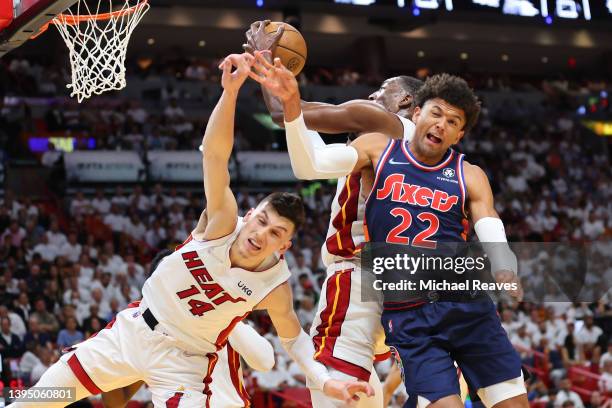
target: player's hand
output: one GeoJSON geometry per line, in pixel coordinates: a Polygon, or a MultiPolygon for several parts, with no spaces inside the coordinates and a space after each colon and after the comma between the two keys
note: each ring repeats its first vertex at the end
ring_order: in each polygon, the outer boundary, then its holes
{"type": "Polygon", "coordinates": [[[282,102],[286,102],[298,95],[299,95],[299,89],[297,81],[292,72],[283,66],[279,58],[275,58],[273,64],[267,61],[264,56],[267,52],[255,51],[255,62],[249,75],[253,79],[258,82],[267,89],[273,95],[279,98],[282,102]]]}
{"type": "Polygon", "coordinates": [[[241,54],[231,54],[228,56],[220,63],[219,68],[223,71],[221,81],[223,87],[226,91],[237,92],[240,88],[248,76],[255,61],[255,58],[251,55],[247,53],[241,54]],[[231,70],[235,68],[233,72],[231,70]]]}
{"type": "Polygon", "coordinates": [[[507,291],[515,300],[520,302],[523,298],[524,292],[520,280],[516,274],[512,271],[506,270],[499,270],[494,273],[496,283],[506,283],[515,284],[517,290],[509,290],[507,291]]]}
{"type": "Polygon", "coordinates": [[[247,52],[254,54],[255,51],[270,51],[271,53],[263,56],[269,61],[271,61],[279,41],[284,32],[284,26],[279,26],[275,33],[265,33],[265,27],[270,24],[270,20],[265,20],[263,21],[257,21],[251,24],[250,28],[246,33],[247,44],[243,44],[243,49],[247,52]]]}
{"type": "Polygon", "coordinates": [[[343,401],[345,404],[349,404],[355,401],[359,401],[359,397],[356,393],[362,393],[369,397],[374,395],[374,390],[368,383],[361,381],[343,381],[331,379],[325,382],[323,389],[325,395],[331,398],[343,401]]]}

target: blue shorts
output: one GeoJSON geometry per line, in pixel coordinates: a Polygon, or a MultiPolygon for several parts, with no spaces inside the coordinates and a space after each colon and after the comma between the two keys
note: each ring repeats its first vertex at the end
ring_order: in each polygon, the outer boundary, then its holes
{"type": "Polygon", "coordinates": [[[469,302],[432,302],[410,309],[397,311],[383,311],[382,323],[386,333],[386,342],[394,351],[401,364],[402,376],[410,399],[405,407],[415,407],[419,395],[433,402],[443,397],[459,393],[459,386],[457,370],[452,361],[456,361],[463,374],[470,389],[476,391],[481,388],[519,377],[521,373],[521,359],[510,342],[497,314],[494,303],[488,298],[469,302]]]}

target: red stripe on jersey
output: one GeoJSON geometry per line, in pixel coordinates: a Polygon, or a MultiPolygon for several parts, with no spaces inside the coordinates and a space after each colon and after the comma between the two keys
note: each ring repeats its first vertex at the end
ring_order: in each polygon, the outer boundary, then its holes
{"type": "Polygon", "coordinates": [[[348,175],[344,186],[338,197],[338,203],[340,210],[335,216],[332,221],[332,226],[336,229],[335,233],[329,236],[326,240],[326,247],[329,254],[344,257],[353,257],[357,249],[352,234],[352,224],[358,219],[358,207],[360,195],[361,179],[361,172],[355,172],[348,175]]]}
{"type": "Polygon", "coordinates": [[[75,354],[73,354],[67,361],[68,365],[71,369],[79,381],[91,394],[96,395],[104,392],[99,388],[96,385],[86,372],[75,354]]]}
{"type": "Polygon", "coordinates": [[[326,301],[326,305],[320,316],[321,322],[316,329],[317,334],[313,338],[313,342],[317,351],[314,356],[316,358],[322,351],[323,346],[322,341],[325,337],[324,331],[330,326],[333,319],[332,315],[334,308],[334,304],[338,301],[337,297],[339,294],[339,277],[338,272],[328,279],[325,290],[326,301]]]}
{"type": "Polygon", "coordinates": [[[183,243],[178,245],[175,247],[175,251],[177,251],[179,250],[191,241],[193,240],[193,238],[192,234],[189,234],[189,235],[183,243]]]}
{"type": "Polygon", "coordinates": [[[171,398],[166,401],[166,408],[178,408],[180,401],[180,400],[184,394],[181,392],[176,392],[171,398]]]}
{"type": "Polygon", "coordinates": [[[208,353],[207,355],[208,361],[208,365],[206,377],[203,379],[204,387],[203,393],[206,395],[206,408],[210,408],[210,402],[212,394],[212,390],[210,388],[210,384],[212,381],[212,374],[215,366],[218,360],[218,355],[215,353],[208,353]]]}
{"type": "Polygon", "coordinates": [[[437,165],[431,166],[424,165],[418,162],[412,155],[407,146],[408,146],[409,142],[405,141],[401,145],[402,150],[407,159],[416,167],[421,170],[426,171],[434,171],[442,169],[444,166],[448,165],[453,158],[455,153],[455,151],[451,149],[451,151],[447,159],[437,165]]]}
{"type": "Polygon", "coordinates": [[[374,358],[374,361],[379,362],[384,361],[390,358],[391,356],[392,355],[390,350],[388,351],[380,354],[376,354],[374,358]]]}
{"type": "MultiPolygon", "coordinates": [[[[366,209],[372,195],[376,189],[380,175],[385,165],[392,150],[395,145],[395,141],[396,140],[392,139],[387,146],[383,152],[375,169],[375,176],[372,188],[365,201],[366,209]]],[[[367,225],[366,212],[364,215],[364,228],[365,242],[370,242],[370,237],[368,232],[367,225]]]]}
{"type": "Polygon", "coordinates": [[[246,318],[250,313],[250,311],[243,315],[235,317],[225,329],[220,332],[215,343],[218,351],[225,346],[230,333],[238,323],[246,318]]]}
{"type": "Polygon", "coordinates": [[[247,408],[251,406],[248,394],[243,384],[240,371],[240,357],[238,353],[231,346],[228,342],[227,346],[227,350],[229,366],[230,376],[233,385],[236,391],[242,400],[245,408],[247,408]]]}
{"type": "Polygon", "coordinates": [[[467,190],[466,189],[463,171],[463,167],[464,155],[461,153],[459,159],[457,160],[456,173],[458,180],[461,193],[462,205],[462,210],[463,216],[467,218],[466,205],[467,190]]]}
{"type": "Polygon", "coordinates": [[[336,272],[328,281],[326,288],[326,296],[327,304],[321,315],[321,322],[317,329],[317,333],[313,338],[313,342],[317,348],[314,358],[319,361],[349,375],[354,376],[364,381],[369,381],[370,373],[369,371],[361,367],[333,356],[333,352],[336,340],[340,336],[342,325],[345,319],[350,302],[351,282],[351,275],[353,268],[336,272]]]}

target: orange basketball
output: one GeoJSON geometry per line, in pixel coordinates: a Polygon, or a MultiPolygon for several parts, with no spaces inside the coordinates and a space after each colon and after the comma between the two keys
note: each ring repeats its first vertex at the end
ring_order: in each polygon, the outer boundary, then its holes
{"type": "Polygon", "coordinates": [[[280,25],[284,25],[285,29],[276,49],[274,57],[280,58],[282,63],[297,76],[301,71],[305,65],[307,54],[307,48],[305,40],[299,31],[289,24],[282,22],[270,22],[265,28],[265,33],[272,33],[277,31],[280,25]]]}

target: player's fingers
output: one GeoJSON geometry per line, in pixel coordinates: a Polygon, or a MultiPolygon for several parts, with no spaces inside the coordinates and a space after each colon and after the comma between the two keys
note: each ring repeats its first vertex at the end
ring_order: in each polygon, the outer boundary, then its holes
{"type": "Polygon", "coordinates": [[[232,65],[229,60],[227,60],[224,62],[223,69],[223,76],[230,75],[231,73],[232,65]]]}
{"type": "Polygon", "coordinates": [[[278,57],[274,59],[274,66],[277,68],[281,68],[283,67],[280,57],[279,59],[278,57]]]}
{"type": "Polygon", "coordinates": [[[256,51],[255,56],[258,63],[269,69],[269,68],[273,68],[273,65],[268,62],[265,57],[265,53],[261,51],[256,51]]]}
{"type": "Polygon", "coordinates": [[[252,72],[253,72],[257,75],[262,77],[266,77],[268,73],[268,69],[267,69],[260,64],[256,61],[255,62],[251,67],[252,72]]]}
{"type": "Polygon", "coordinates": [[[249,71],[248,74],[249,77],[257,82],[261,84],[265,81],[265,77],[258,75],[252,71],[249,71]]]}
{"type": "Polygon", "coordinates": [[[284,32],[285,28],[283,25],[280,25],[274,35],[275,41],[275,42],[279,41],[282,36],[284,32]]]}

